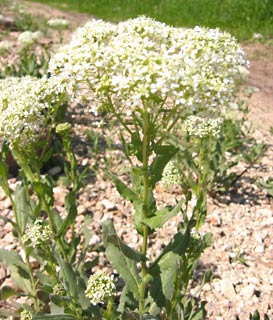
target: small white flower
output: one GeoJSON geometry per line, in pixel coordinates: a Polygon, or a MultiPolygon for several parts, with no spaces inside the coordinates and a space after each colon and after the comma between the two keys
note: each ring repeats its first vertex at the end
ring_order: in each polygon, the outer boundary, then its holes
{"type": "Polygon", "coordinates": [[[32,312],[27,310],[24,310],[20,312],[20,320],[33,320],[33,316],[32,312]]]}
{"type": "Polygon", "coordinates": [[[236,80],[239,74],[239,66],[246,66],[244,54],[236,40],[230,34],[217,30],[198,27],[193,29],[175,28],[146,17],[140,17],[115,24],[110,23],[99,20],[92,20],[76,31],[70,44],[63,47],[60,50],[50,62],[50,72],[63,78],[69,85],[70,91],[79,97],[89,101],[96,109],[103,105],[113,105],[116,112],[129,115],[142,110],[144,106],[150,106],[154,113],[158,112],[157,108],[163,104],[164,110],[177,109],[177,112],[184,112],[187,108],[192,110],[224,108],[234,100],[234,92],[236,88],[236,80]]]}
{"type": "Polygon", "coordinates": [[[55,19],[51,19],[47,21],[48,26],[54,29],[59,30],[63,30],[68,28],[69,24],[67,20],[65,19],[57,18],[55,19]]]}
{"type": "Polygon", "coordinates": [[[61,283],[57,283],[53,288],[53,294],[55,295],[64,296],[66,292],[65,291],[64,287],[61,283]]]}
{"type": "Polygon", "coordinates": [[[0,44],[0,56],[5,56],[8,52],[11,47],[12,47],[12,43],[8,41],[1,41],[0,44]]]}
{"type": "Polygon", "coordinates": [[[88,281],[87,288],[85,292],[86,293],[86,297],[89,298],[91,303],[95,305],[99,303],[103,303],[104,302],[108,299],[116,296],[116,289],[113,275],[109,275],[103,272],[104,273],[98,273],[91,275],[88,281]]]}
{"type": "Polygon", "coordinates": [[[41,220],[37,220],[32,226],[28,226],[25,233],[22,238],[23,243],[30,246],[34,248],[41,247],[50,243],[52,236],[53,238],[53,232],[49,225],[44,225],[42,221],[41,220]]]}
{"type": "Polygon", "coordinates": [[[61,80],[61,79],[55,77],[47,78],[46,77],[39,79],[27,76],[22,78],[13,78],[13,77],[0,80],[0,137],[7,141],[12,147],[15,145],[20,148],[24,148],[33,144],[39,136],[41,129],[45,127],[49,120],[54,115],[57,108],[65,102],[67,101],[67,91],[61,80]]]}
{"type": "Polygon", "coordinates": [[[221,128],[221,124],[223,123],[223,119],[221,118],[208,118],[208,119],[197,116],[190,116],[185,120],[184,125],[184,131],[186,131],[189,135],[197,137],[202,139],[210,135],[210,136],[215,137],[219,137],[221,128]]]}
{"type": "Polygon", "coordinates": [[[18,36],[18,42],[24,47],[30,47],[37,43],[40,38],[42,34],[40,31],[34,32],[28,31],[26,31],[22,33],[18,36]]]}
{"type": "Polygon", "coordinates": [[[181,174],[180,174],[174,161],[171,160],[166,166],[163,171],[161,182],[163,185],[164,186],[168,188],[168,187],[179,186],[181,183],[181,178],[182,180],[181,174]]]}

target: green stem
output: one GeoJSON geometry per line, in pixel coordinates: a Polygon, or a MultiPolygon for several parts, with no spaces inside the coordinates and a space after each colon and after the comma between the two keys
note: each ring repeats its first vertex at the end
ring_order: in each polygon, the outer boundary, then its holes
{"type": "MultiPolygon", "coordinates": [[[[49,219],[49,223],[52,230],[55,236],[57,233],[57,229],[56,231],[54,220],[51,211],[51,209],[46,200],[45,196],[43,196],[41,200],[42,200],[44,207],[45,210],[47,214],[49,219]]],[[[63,244],[61,239],[58,237],[56,240],[56,242],[59,247],[64,259],[68,262],[69,261],[63,244]]]]}
{"type": "MultiPolygon", "coordinates": [[[[148,150],[149,146],[148,127],[149,129],[148,115],[145,111],[143,122],[143,134],[142,159],[143,181],[143,202],[144,204],[143,217],[147,219],[149,212],[148,213],[149,204],[149,195],[150,191],[148,169],[149,157],[148,150]]],[[[145,299],[146,283],[145,279],[148,272],[147,267],[146,261],[142,262],[141,278],[141,282],[139,290],[139,311],[142,315],[144,312],[145,299]]],[[[143,224],[143,237],[142,241],[141,252],[146,256],[147,252],[149,236],[148,238],[148,226],[143,224]]]]}
{"type": "Polygon", "coordinates": [[[197,199],[200,195],[200,191],[201,193],[203,182],[203,180],[202,175],[203,177],[202,166],[204,157],[204,153],[203,142],[201,139],[200,143],[200,147],[198,163],[198,169],[197,191],[196,193],[197,199]]]}
{"type": "Polygon", "coordinates": [[[34,305],[34,311],[37,312],[40,310],[39,301],[37,297],[37,291],[35,277],[34,279],[32,267],[28,256],[27,253],[27,251],[24,245],[21,243],[23,249],[25,253],[26,259],[25,257],[27,267],[29,271],[30,280],[31,284],[31,297],[33,301],[34,305]]]}
{"type": "Polygon", "coordinates": [[[113,311],[113,298],[109,298],[108,302],[107,303],[106,312],[105,316],[106,320],[111,320],[113,319],[112,315],[113,311]]]}

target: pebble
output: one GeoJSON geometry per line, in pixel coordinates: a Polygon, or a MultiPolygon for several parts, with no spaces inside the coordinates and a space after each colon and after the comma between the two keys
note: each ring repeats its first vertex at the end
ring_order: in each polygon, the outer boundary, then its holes
{"type": "Polygon", "coordinates": [[[10,198],[6,197],[8,198],[5,198],[2,205],[3,205],[3,208],[7,209],[11,208],[12,205],[11,204],[10,198]]]}
{"type": "Polygon", "coordinates": [[[68,192],[67,189],[60,186],[58,186],[53,188],[54,197],[56,205],[60,206],[64,206],[65,197],[68,192]]]}
{"type": "Polygon", "coordinates": [[[60,166],[54,166],[56,167],[52,167],[49,171],[48,169],[48,174],[52,176],[54,176],[60,173],[62,169],[61,168],[60,166]]]}
{"type": "Polygon", "coordinates": [[[101,203],[108,211],[113,210],[117,209],[116,208],[116,205],[112,202],[107,199],[103,199],[101,202],[101,203]]]}
{"type": "Polygon", "coordinates": [[[0,201],[4,200],[7,196],[6,195],[3,189],[2,188],[1,186],[0,188],[0,201]]]}
{"type": "Polygon", "coordinates": [[[251,299],[254,294],[255,290],[255,286],[251,284],[245,287],[241,290],[240,294],[243,298],[243,299],[247,301],[247,300],[251,299]]]}
{"type": "Polygon", "coordinates": [[[220,282],[221,293],[228,299],[230,300],[234,300],[236,297],[236,293],[233,285],[229,279],[222,279],[220,282]]]}
{"type": "Polygon", "coordinates": [[[258,253],[264,253],[264,246],[263,245],[259,245],[255,248],[255,252],[258,253]]]}

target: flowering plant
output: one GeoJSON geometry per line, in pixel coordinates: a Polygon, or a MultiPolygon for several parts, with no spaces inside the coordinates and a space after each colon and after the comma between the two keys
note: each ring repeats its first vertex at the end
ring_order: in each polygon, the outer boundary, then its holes
{"type": "MultiPolygon", "coordinates": [[[[9,78],[0,81],[0,137],[3,142],[0,158],[0,184],[10,199],[15,219],[0,217],[11,224],[23,252],[22,256],[16,253],[0,249],[0,260],[9,265],[12,278],[20,288],[19,293],[7,288],[4,293],[5,299],[12,295],[24,295],[28,301],[18,310],[22,319],[149,319],[205,319],[205,302],[198,305],[186,292],[197,260],[211,241],[211,234],[201,234],[200,229],[206,215],[206,195],[208,180],[206,152],[209,144],[221,134],[222,121],[219,117],[222,111],[234,106],[234,93],[241,76],[242,67],[246,65],[243,52],[235,39],[228,34],[220,31],[197,27],[193,29],[174,28],[144,16],[116,24],[93,20],[76,31],[70,44],[63,46],[50,62],[50,78],[9,78]],[[68,93],[75,99],[84,100],[96,116],[103,110],[105,115],[114,116],[122,129],[121,138],[124,153],[130,164],[130,181],[127,185],[117,176],[108,172],[121,195],[133,205],[133,222],[141,243],[140,248],[132,248],[117,235],[112,220],[103,222],[103,239],[106,255],[121,279],[116,286],[113,276],[103,273],[94,273],[92,269],[98,261],[84,261],[89,247],[90,234],[87,228],[90,218],[86,217],[80,232],[75,227],[77,212],[77,193],[81,186],[81,175],[78,171],[71,143],[71,123],[56,124],[56,117],[68,99],[68,93]],[[59,135],[67,162],[68,189],[64,202],[65,212],[61,215],[54,201],[54,181],[48,174],[41,174],[41,167],[53,153],[49,143],[53,132],[59,135]],[[180,220],[173,236],[157,256],[152,258],[153,244],[150,240],[156,236],[157,230],[180,213],[180,220]],[[181,146],[174,138],[192,140],[195,148],[185,150],[193,154],[184,160],[193,159],[194,179],[184,175],[175,158],[181,156],[181,146]],[[164,183],[166,188],[178,184],[184,192],[171,206],[157,203],[155,194],[158,183],[164,183]],[[20,166],[21,181],[13,191],[8,184],[8,169],[5,160],[9,149],[20,166]],[[195,195],[196,201],[191,210],[189,203],[195,195]],[[182,129],[182,137],[177,135],[179,124],[182,129]],[[32,258],[38,263],[37,271],[32,264],[32,258]],[[192,156],[197,153],[197,162],[192,156]]],[[[209,280],[209,272],[204,276],[203,284],[209,280]]]]}
{"type": "MultiPolygon", "coordinates": [[[[109,114],[114,115],[124,129],[129,139],[123,138],[124,153],[131,164],[131,185],[126,185],[116,176],[110,174],[120,194],[134,205],[133,222],[143,242],[140,251],[132,249],[117,236],[112,221],[106,221],[103,225],[103,235],[106,254],[125,282],[118,311],[129,317],[133,315],[127,309],[136,309],[141,316],[150,315],[155,317],[164,314],[167,319],[177,319],[186,316],[186,304],[190,305],[193,301],[187,301],[184,292],[191,277],[195,261],[210,241],[208,235],[197,237],[202,244],[197,255],[191,259],[189,253],[196,242],[192,240],[192,230],[199,228],[206,213],[204,179],[193,190],[197,197],[196,205],[188,218],[187,208],[192,191],[187,190],[184,198],[173,207],[158,208],[154,195],[155,186],[166,172],[165,167],[177,152],[177,148],[168,142],[167,137],[177,124],[189,116],[203,112],[207,117],[233,105],[237,80],[240,78],[240,67],[246,64],[242,50],[233,37],[226,33],[199,27],[192,29],[174,28],[145,17],[139,17],[115,25],[101,21],[93,20],[77,31],[69,45],[63,47],[50,62],[50,73],[62,78],[75,98],[83,99],[92,105],[91,110],[96,114],[101,110],[106,110],[109,114]],[[161,228],[169,219],[177,215],[181,210],[183,219],[171,241],[154,261],[148,257],[149,240],[157,228],[161,228]]],[[[201,310],[196,312],[204,316],[204,306],[202,303],[201,310]]],[[[205,130],[201,123],[199,131],[203,134],[205,130]]],[[[213,128],[213,123],[208,122],[207,127],[213,128]]]]}

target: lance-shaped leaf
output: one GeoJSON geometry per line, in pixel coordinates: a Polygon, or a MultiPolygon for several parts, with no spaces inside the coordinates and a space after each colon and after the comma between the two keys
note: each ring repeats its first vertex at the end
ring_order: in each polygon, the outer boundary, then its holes
{"type": "Polygon", "coordinates": [[[51,179],[48,177],[46,177],[43,182],[34,182],[33,185],[34,192],[35,192],[40,200],[43,201],[45,200],[48,205],[52,206],[54,202],[53,187],[51,179]]]}
{"type": "Polygon", "coordinates": [[[153,278],[150,289],[148,300],[150,304],[149,313],[155,315],[157,315],[166,305],[166,301],[170,301],[172,298],[175,290],[174,281],[177,271],[178,263],[182,256],[186,251],[189,243],[190,237],[190,233],[189,228],[185,230],[181,230],[175,235],[173,240],[169,243],[162,253],[151,266],[149,272],[153,278]]]}
{"type": "Polygon", "coordinates": [[[31,210],[30,205],[27,199],[25,187],[21,185],[17,185],[15,191],[14,195],[15,197],[14,201],[16,209],[15,213],[16,215],[16,221],[18,225],[18,227],[21,233],[24,233],[28,217],[31,210]]]}
{"type": "Polygon", "coordinates": [[[163,208],[162,210],[156,211],[154,216],[149,218],[146,218],[144,222],[152,229],[161,228],[168,220],[177,215],[180,211],[183,202],[182,200],[178,202],[176,206],[171,209],[173,210],[171,210],[167,207],[163,208]]]}
{"type": "Polygon", "coordinates": [[[6,300],[11,297],[17,295],[17,293],[12,287],[8,286],[3,286],[0,291],[0,299],[4,301],[5,300],[6,300]]]}
{"type": "Polygon", "coordinates": [[[116,187],[121,196],[127,200],[135,203],[141,202],[141,200],[135,192],[124,184],[118,177],[110,173],[109,174],[115,184],[116,187]]]}
{"type": "Polygon", "coordinates": [[[31,293],[32,288],[31,285],[30,279],[29,272],[26,265],[23,261],[21,257],[17,252],[0,249],[0,261],[4,262],[9,268],[11,275],[12,280],[25,292],[31,293]]]}
{"type": "Polygon", "coordinates": [[[74,320],[78,318],[74,315],[68,314],[62,313],[64,314],[36,314],[33,319],[36,320],[74,320]]]}
{"type": "Polygon", "coordinates": [[[72,297],[77,298],[78,296],[78,290],[77,279],[74,271],[71,264],[66,261],[62,258],[60,254],[56,254],[56,257],[60,267],[60,274],[64,281],[65,287],[65,288],[69,293],[72,297]]]}
{"type": "Polygon", "coordinates": [[[151,176],[150,183],[152,188],[154,187],[157,182],[161,180],[163,171],[168,162],[170,161],[177,152],[179,150],[175,147],[170,145],[171,146],[154,146],[154,151],[157,155],[153,161],[150,167],[150,172],[151,176]]]}
{"type": "Polygon", "coordinates": [[[66,195],[65,200],[65,207],[67,212],[67,216],[66,217],[63,221],[58,231],[57,237],[62,236],[60,235],[65,234],[70,225],[73,224],[77,215],[76,198],[76,193],[73,191],[71,191],[66,195]]]}
{"type": "Polygon", "coordinates": [[[137,309],[138,305],[138,301],[134,298],[132,292],[126,283],[121,293],[120,300],[119,298],[119,303],[117,311],[121,313],[121,314],[125,314],[126,309],[133,310],[137,309]]]}
{"type": "Polygon", "coordinates": [[[103,223],[103,241],[106,248],[106,254],[108,258],[112,263],[113,267],[116,269],[126,282],[128,286],[133,293],[135,298],[138,298],[138,290],[140,283],[140,278],[137,269],[136,262],[145,261],[146,257],[142,254],[133,250],[133,249],[126,245],[117,235],[111,220],[108,220],[103,223]]]}

